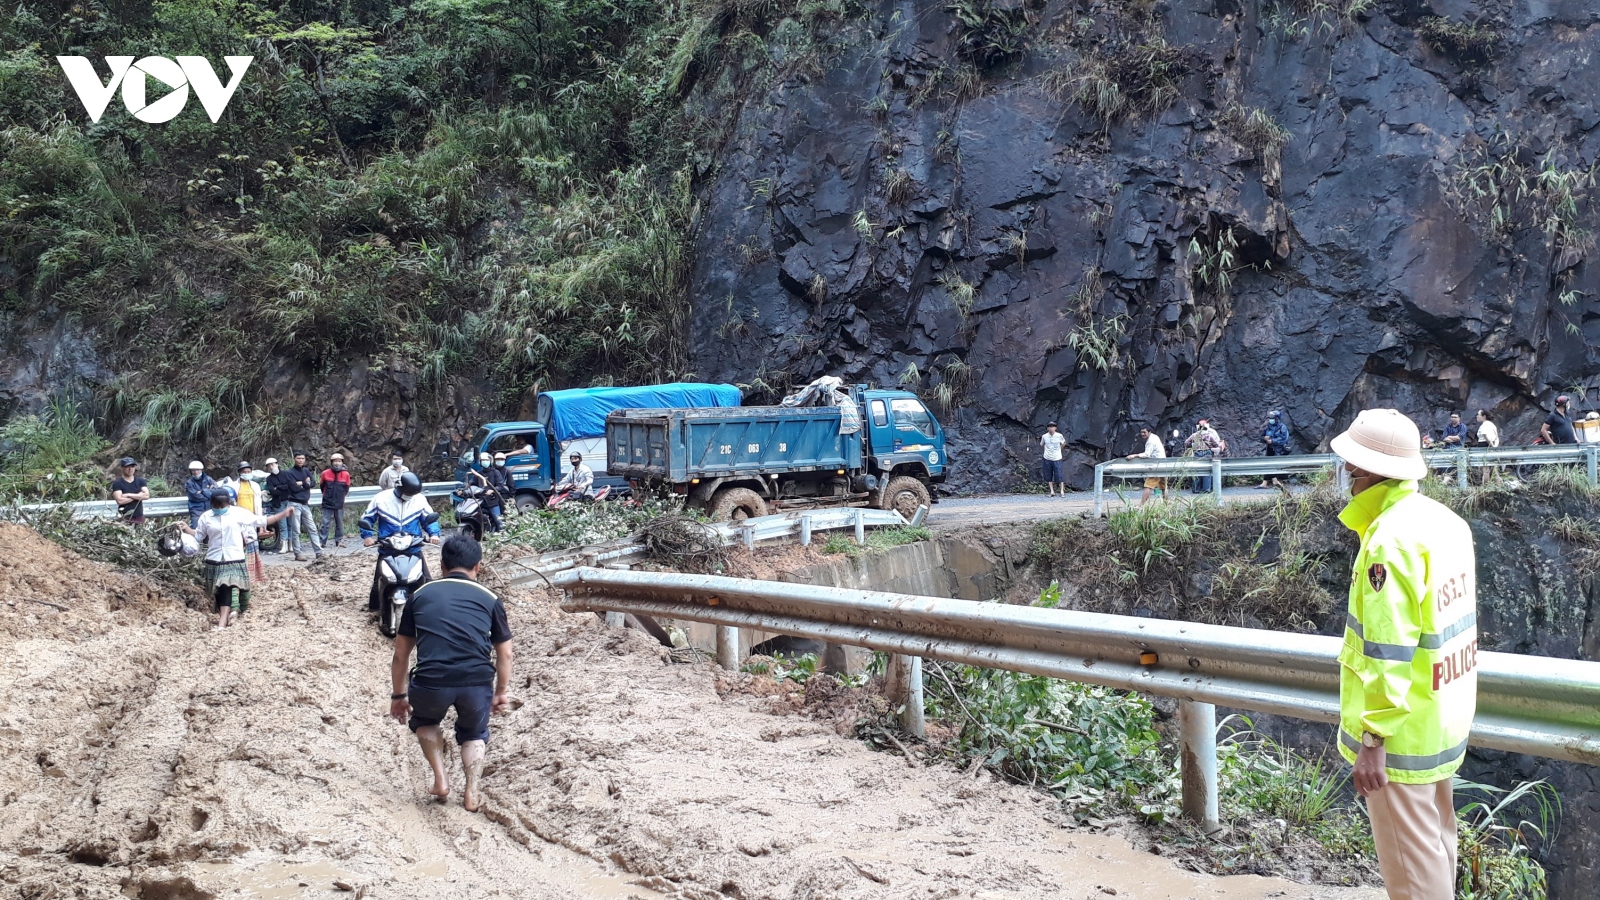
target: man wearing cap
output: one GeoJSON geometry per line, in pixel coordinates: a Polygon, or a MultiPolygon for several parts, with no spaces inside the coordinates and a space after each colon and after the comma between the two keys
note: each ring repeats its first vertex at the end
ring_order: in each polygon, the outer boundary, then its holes
{"type": "Polygon", "coordinates": [[[582,457],[580,453],[574,452],[569,455],[570,468],[568,474],[561,479],[552,489],[557,492],[568,489],[578,497],[591,497],[594,479],[593,471],[582,462],[582,457]]]}
{"type": "Polygon", "coordinates": [[[321,504],[321,528],[323,541],[334,547],[342,546],[343,534],[342,517],[346,499],[352,484],[352,480],[341,453],[335,452],[330,457],[330,466],[322,471],[320,476],[321,504]]]}
{"type": "Polygon", "coordinates": [[[138,463],[133,457],[123,457],[117,462],[121,474],[112,480],[110,487],[112,500],[116,503],[118,516],[122,521],[133,524],[144,524],[145,520],[142,503],[150,497],[146,480],[137,474],[138,463]]]}
{"type": "Polygon", "coordinates": [[[1352,499],[1339,518],[1360,536],[1341,653],[1339,748],[1354,766],[1353,783],[1367,803],[1383,880],[1391,900],[1453,900],[1457,853],[1456,817],[1452,799],[1452,777],[1463,761],[1476,702],[1475,551],[1468,524],[1443,505],[1418,493],[1418,481],[1427,475],[1417,425],[1394,409],[1365,410],[1331,445],[1350,475],[1352,499]]]}
{"type": "Polygon", "coordinates": [[[1547,416],[1541,428],[1541,436],[1545,443],[1558,444],[1577,444],[1576,432],[1568,413],[1569,397],[1563,393],[1556,398],[1553,411],[1547,416]]]}
{"type": "MultiPolygon", "coordinates": [[[[1271,410],[1263,426],[1262,435],[1266,457],[1283,456],[1289,455],[1290,431],[1280,411],[1271,410]]],[[[1264,477],[1257,489],[1264,489],[1274,486],[1283,486],[1279,475],[1274,474],[1264,477]]]]}
{"type": "Polygon", "coordinates": [[[189,463],[189,475],[184,484],[189,514],[189,525],[191,529],[196,527],[199,518],[210,506],[211,491],[219,485],[205,473],[203,462],[196,460],[189,463]]]}

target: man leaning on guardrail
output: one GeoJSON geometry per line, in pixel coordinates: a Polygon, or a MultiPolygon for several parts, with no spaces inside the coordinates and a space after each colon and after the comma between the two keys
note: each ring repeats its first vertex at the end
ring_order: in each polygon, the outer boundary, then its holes
{"type": "Polygon", "coordinates": [[[1418,493],[1418,481],[1428,475],[1417,425],[1394,409],[1365,410],[1331,445],[1351,476],[1351,500],[1339,517],[1362,541],[1353,571],[1344,643],[1340,653],[1340,751],[1354,766],[1353,782],[1367,802],[1382,877],[1391,900],[1453,900],[1457,851],[1456,817],[1452,799],[1452,777],[1464,758],[1476,703],[1475,553],[1470,527],[1446,507],[1418,493]]]}

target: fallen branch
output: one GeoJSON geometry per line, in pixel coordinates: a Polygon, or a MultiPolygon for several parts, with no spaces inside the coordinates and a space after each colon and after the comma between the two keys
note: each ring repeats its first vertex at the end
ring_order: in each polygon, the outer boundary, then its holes
{"type": "Polygon", "coordinates": [[[53,608],[62,612],[70,611],[68,607],[53,603],[33,598],[23,598],[24,600],[53,608]]]}

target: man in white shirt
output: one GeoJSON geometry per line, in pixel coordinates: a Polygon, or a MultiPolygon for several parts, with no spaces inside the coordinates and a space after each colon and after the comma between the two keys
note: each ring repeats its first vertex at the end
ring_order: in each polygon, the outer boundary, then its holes
{"type": "Polygon", "coordinates": [[[393,490],[400,482],[401,476],[410,470],[404,465],[402,456],[398,453],[391,456],[391,465],[382,471],[378,480],[378,487],[382,490],[393,490]]]}
{"type": "Polygon", "coordinates": [[[1061,495],[1065,496],[1063,451],[1066,441],[1065,436],[1059,433],[1056,423],[1052,422],[1047,425],[1046,433],[1040,437],[1043,450],[1043,470],[1051,495],[1055,496],[1057,484],[1061,485],[1061,495]]]}
{"type": "Polygon", "coordinates": [[[180,525],[181,529],[207,545],[203,571],[208,588],[213,594],[217,616],[216,628],[229,627],[233,613],[243,614],[248,609],[251,584],[251,577],[246,562],[246,542],[254,539],[257,529],[270,526],[289,517],[291,510],[287,508],[271,516],[260,516],[233,505],[233,497],[226,488],[213,488],[209,497],[210,509],[199,516],[195,528],[180,525]]]}
{"type": "MultiPolygon", "coordinates": [[[[1148,428],[1141,428],[1140,435],[1146,444],[1143,452],[1128,455],[1125,459],[1166,459],[1166,452],[1160,437],[1148,428]]],[[[1165,478],[1147,477],[1144,482],[1140,504],[1142,508],[1151,498],[1154,491],[1160,490],[1164,499],[1168,493],[1165,478]]]]}
{"type": "Polygon", "coordinates": [[[569,460],[571,467],[567,475],[552,488],[556,493],[570,488],[575,496],[584,498],[593,496],[593,488],[594,476],[592,469],[583,463],[581,454],[575,452],[570,455],[569,460]]]}

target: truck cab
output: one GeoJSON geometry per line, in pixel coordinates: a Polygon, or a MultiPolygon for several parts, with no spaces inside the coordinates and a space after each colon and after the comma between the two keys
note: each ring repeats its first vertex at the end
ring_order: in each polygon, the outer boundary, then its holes
{"type": "Polygon", "coordinates": [[[916,395],[907,391],[872,389],[864,385],[857,385],[852,393],[860,408],[865,443],[864,464],[868,472],[881,479],[902,475],[937,484],[945,481],[947,464],[944,433],[938,420],[916,395]]]}
{"type": "Polygon", "coordinates": [[[539,507],[553,484],[561,477],[547,430],[539,422],[522,421],[490,423],[482,426],[457,462],[454,477],[456,481],[465,483],[469,470],[475,466],[479,456],[484,453],[491,455],[501,452],[507,453],[506,467],[515,492],[515,502],[519,508],[539,507]]]}

